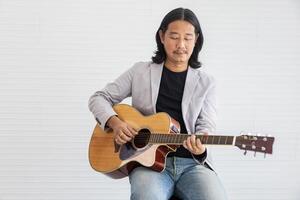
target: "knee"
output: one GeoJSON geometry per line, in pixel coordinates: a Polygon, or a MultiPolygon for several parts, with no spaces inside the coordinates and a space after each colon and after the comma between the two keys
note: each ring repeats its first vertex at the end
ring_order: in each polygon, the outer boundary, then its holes
{"type": "Polygon", "coordinates": [[[168,192],[167,190],[166,192],[164,187],[162,187],[162,184],[158,184],[158,183],[152,180],[144,179],[141,180],[143,181],[136,181],[142,179],[132,179],[131,182],[131,200],[167,200],[168,198],[168,192]]]}
{"type": "Polygon", "coordinates": [[[143,181],[145,182],[131,182],[131,200],[167,200],[167,192],[163,190],[163,188],[156,184],[152,184],[149,182],[143,181]]]}
{"type": "Polygon", "coordinates": [[[166,200],[168,199],[166,194],[161,193],[151,190],[153,191],[147,190],[149,191],[137,191],[131,192],[131,198],[129,199],[134,200],[166,200]]]}
{"type": "Polygon", "coordinates": [[[136,168],[136,169],[132,171],[129,177],[129,179],[131,186],[131,200],[167,200],[170,195],[172,188],[173,190],[172,185],[170,185],[160,173],[152,171],[152,170],[141,168],[136,168]]]}

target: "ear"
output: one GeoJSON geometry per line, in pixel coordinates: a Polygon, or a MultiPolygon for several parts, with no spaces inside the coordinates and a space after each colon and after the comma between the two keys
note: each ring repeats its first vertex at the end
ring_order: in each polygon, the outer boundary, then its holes
{"type": "Polygon", "coordinates": [[[164,35],[162,31],[163,30],[159,30],[159,34],[160,38],[162,44],[164,44],[164,35]]]}

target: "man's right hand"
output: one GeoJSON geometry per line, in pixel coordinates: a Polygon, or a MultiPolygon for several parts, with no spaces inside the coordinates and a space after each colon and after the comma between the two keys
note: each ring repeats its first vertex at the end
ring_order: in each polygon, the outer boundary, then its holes
{"type": "Polygon", "coordinates": [[[113,116],[107,121],[107,125],[111,128],[113,129],[114,135],[115,140],[117,144],[121,145],[126,143],[134,138],[138,133],[128,124],[119,119],[117,116],[113,116]]]}

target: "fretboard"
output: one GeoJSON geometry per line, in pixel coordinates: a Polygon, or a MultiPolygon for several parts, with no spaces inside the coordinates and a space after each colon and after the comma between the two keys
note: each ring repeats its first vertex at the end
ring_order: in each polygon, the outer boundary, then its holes
{"type": "MultiPolygon", "coordinates": [[[[169,144],[180,145],[182,144],[184,140],[186,140],[188,136],[192,136],[191,135],[185,134],[165,134],[157,133],[155,134],[151,134],[149,139],[149,143],[156,144],[169,144]]],[[[235,136],[230,136],[210,135],[196,135],[196,138],[199,138],[202,144],[215,145],[233,145],[234,140],[235,136]]]]}

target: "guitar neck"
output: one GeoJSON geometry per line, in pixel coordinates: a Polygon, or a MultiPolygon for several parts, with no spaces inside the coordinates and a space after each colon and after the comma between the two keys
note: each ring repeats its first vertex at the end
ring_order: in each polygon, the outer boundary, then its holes
{"type": "MultiPolygon", "coordinates": [[[[186,140],[188,136],[192,136],[191,135],[185,134],[164,134],[158,133],[156,134],[151,134],[149,139],[149,143],[156,144],[170,144],[179,145],[183,144],[183,141],[186,140]]],[[[234,145],[235,141],[235,136],[206,135],[196,135],[196,138],[199,138],[202,144],[211,145],[234,145]]]]}

